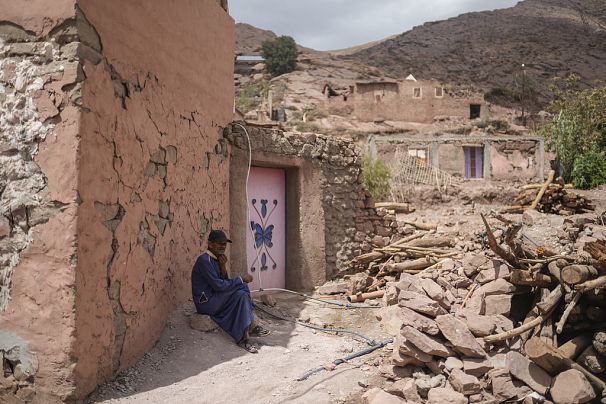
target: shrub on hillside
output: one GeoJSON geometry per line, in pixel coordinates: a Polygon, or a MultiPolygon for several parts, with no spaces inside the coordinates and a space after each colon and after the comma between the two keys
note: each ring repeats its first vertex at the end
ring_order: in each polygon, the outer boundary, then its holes
{"type": "Polygon", "coordinates": [[[577,157],[574,161],[574,167],[572,173],[572,180],[575,188],[584,189],[591,189],[603,184],[606,184],[606,156],[603,154],[595,151],[591,151],[577,157]]]}
{"type": "Polygon", "coordinates": [[[265,65],[267,70],[272,76],[276,76],[290,72],[292,72],[296,68],[297,50],[296,44],[293,38],[288,36],[281,36],[275,39],[262,42],[262,55],[265,59],[265,65]]]}

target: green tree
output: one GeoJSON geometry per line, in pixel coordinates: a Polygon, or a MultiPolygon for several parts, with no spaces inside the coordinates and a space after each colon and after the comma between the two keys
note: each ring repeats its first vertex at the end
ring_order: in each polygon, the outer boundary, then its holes
{"type": "Polygon", "coordinates": [[[603,165],[595,163],[599,156],[604,160],[606,152],[606,87],[602,86],[584,90],[579,90],[577,86],[578,76],[573,76],[564,82],[563,86],[552,88],[555,96],[548,109],[555,114],[555,118],[543,128],[544,134],[551,147],[556,153],[558,159],[564,168],[566,180],[573,181],[576,185],[584,187],[593,187],[603,182],[606,174],[602,172],[603,165]],[[596,180],[587,180],[593,176],[596,180]]]}
{"type": "Polygon", "coordinates": [[[293,38],[289,36],[281,36],[275,39],[262,42],[262,55],[265,59],[266,70],[273,76],[277,76],[286,73],[291,72],[296,68],[297,50],[296,44],[293,38]]]}
{"type": "Polygon", "coordinates": [[[390,192],[391,174],[389,169],[385,163],[381,160],[372,158],[371,156],[365,156],[363,162],[362,170],[363,174],[363,185],[371,194],[376,201],[384,201],[389,196],[390,192]]]}

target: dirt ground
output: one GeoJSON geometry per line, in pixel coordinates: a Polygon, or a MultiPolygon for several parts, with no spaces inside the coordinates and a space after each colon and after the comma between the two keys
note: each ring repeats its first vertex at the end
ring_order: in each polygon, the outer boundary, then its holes
{"type": "MultiPolygon", "coordinates": [[[[111,382],[101,386],[88,398],[87,403],[331,403],[345,403],[349,395],[362,390],[366,379],[374,374],[379,356],[389,351],[385,348],[342,365],[331,371],[322,371],[301,382],[294,380],[309,371],[369,346],[360,338],[345,334],[334,335],[318,331],[296,324],[274,319],[263,313],[254,311],[272,332],[269,336],[254,340],[262,345],[259,354],[250,354],[235,345],[229,336],[221,330],[206,333],[189,328],[189,317],[194,312],[193,304],[186,304],[172,314],[158,343],[137,364],[123,372],[111,382]]],[[[304,319],[318,326],[350,329],[378,340],[390,338],[381,329],[374,315],[377,309],[341,309],[304,300],[299,296],[283,293],[273,295],[279,303],[276,307],[267,309],[282,316],[304,319]]]]}
{"type": "MultiPolygon", "coordinates": [[[[261,344],[260,352],[255,355],[247,353],[235,345],[229,336],[220,330],[207,333],[191,329],[188,323],[195,307],[189,303],[173,312],[157,345],[136,364],[119,375],[112,381],[99,387],[89,398],[87,403],[358,403],[362,394],[370,384],[380,383],[380,365],[391,352],[391,345],[341,365],[332,371],[324,370],[303,381],[294,380],[308,371],[368,347],[362,339],[348,334],[328,334],[289,322],[278,320],[258,311],[254,312],[273,333],[255,341],[261,344]]],[[[485,249],[484,230],[479,213],[490,214],[503,204],[486,197],[486,190],[475,191],[466,191],[458,203],[448,200],[425,206],[408,215],[408,219],[438,223],[437,233],[453,235],[458,250],[469,251],[485,249]]],[[[296,295],[281,293],[273,295],[279,303],[276,307],[267,309],[281,316],[300,320],[315,326],[348,329],[382,341],[390,337],[381,327],[375,316],[377,309],[355,309],[347,310],[306,300],[296,295]]],[[[598,212],[606,211],[606,190],[579,192],[593,199],[598,212]]],[[[562,227],[563,217],[551,216],[551,223],[540,228],[550,234],[562,227]]],[[[522,215],[510,215],[512,219],[522,220],[522,215]]],[[[542,234],[535,234],[538,241],[542,234]]]]}

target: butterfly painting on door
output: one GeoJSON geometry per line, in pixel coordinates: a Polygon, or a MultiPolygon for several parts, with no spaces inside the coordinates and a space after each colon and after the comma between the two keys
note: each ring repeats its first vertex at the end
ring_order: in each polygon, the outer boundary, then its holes
{"type": "Polygon", "coordinates": [[[264,199],[257,201],[257,199],[252,199],[251,202],[253,209],[257,216],[257,221],[251,220],[250,225],[254,235],[254,244],[256,256],[250,268],[251,272],[255,272],[258,268],[261,272],[268,270],[270,264],[272,269],[276,269],[277,265],[269,250],[274,246],[272,240],[274,228],[274,224],[270,224],[271,217],[278,205],[278,201],[274,199],[272,202],[271,210],[268,211],[268,200],[264,199]]]}

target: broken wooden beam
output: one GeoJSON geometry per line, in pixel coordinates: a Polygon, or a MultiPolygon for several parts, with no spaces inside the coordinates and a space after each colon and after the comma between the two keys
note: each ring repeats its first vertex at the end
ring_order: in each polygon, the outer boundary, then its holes
{"type": "Polygon", "coordinates": [[[380,290],[378,291],[367,293],[360,293],[353,295],[348,296],[347,299],[349,302],[356,303],[363,302],[366,300],[371,300],[381,298],[384,296],[385,291],[384,290],[380,290]]]}
{"type": "Polygon", "coordinates": [[[537,206],[543,196],[543,195],[553,180],[555,175],[555,171],[554,170],[550,170],[546,181],[540,189],[535,199],[532,204],[531,203],[530,209],[534,210],[537,206]]]}
{"type": "Polygon", "coordinates": [[[517,285],[524,285],[542,287],[549,287],[552,283],[552,278],[548,275],[543,274],[538,272],[533,272],[526,270],[515,269],[511,271],[510,279],[510,283],[517,285]]]}

